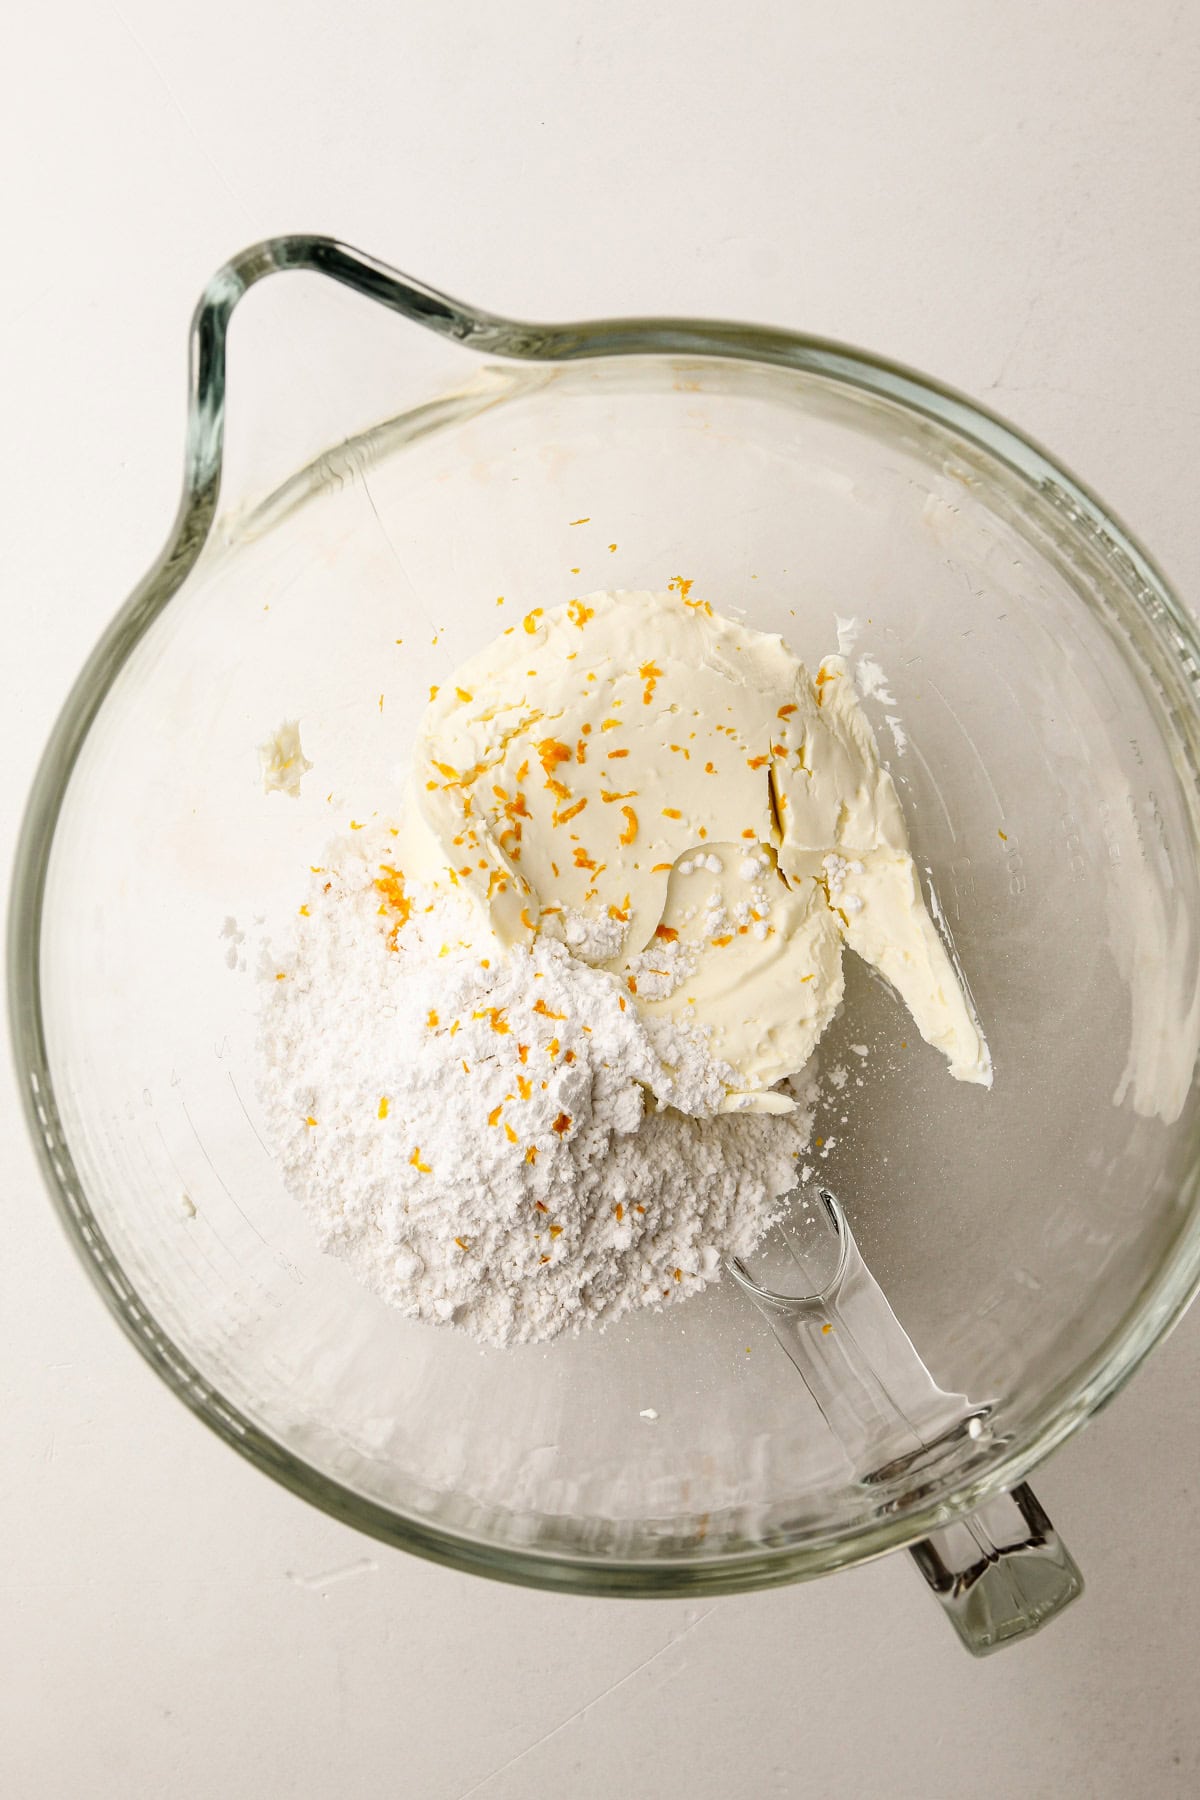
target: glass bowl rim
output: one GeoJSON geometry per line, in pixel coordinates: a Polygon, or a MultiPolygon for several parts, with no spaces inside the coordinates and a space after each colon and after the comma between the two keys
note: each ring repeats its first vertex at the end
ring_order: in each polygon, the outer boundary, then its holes
{"type": "Polygon", "coordinates": [[[937,381],[883,357],[811,335],[735,322],[647,317],[546,324],[517,321],[472,308],[331,237],[295,233],[258,242],[217,270],[198,301],[191,323],[184,483],[179,507],[164,549],[97,642],[61,709],[38,767],[21,825],[12,878],[7,951],[10,1032],[24,1111],[48,1190],[71,1242],[120,1325],[165,1383],[204,1423],[263,1472],[323,1511],[379,1540],[451,1567],[544,1589],[623,1595],[699,1595],[752,1590],[818,1575],[907,1546],[1018,1482],[1113,1395],[1181,1316],[1200,1285],[1200,1208],[1193,1208],[1168,1255],[1138,1292],[1123,1319],[1083,1368],[1048,1395],[1036,1415],[983,1470],[926,1496],[910,1510],[773,1549],[740,1550],[703,1558],[617,1558],[496,1545],[394,1510],[317,1471],[228,1402],[172,1341],[127,1277],[91,1211],[59,1119],[47,1057],[41,1005],[40,937],[48,861],[65,792],[82,745],[115,680],[134,648],[186,579],[207,541],[219,499],[224,433],[226,337],[233,310],[248,289],[270,274],[294,269],[325,276],[455,342],[510,361],[556,363],[635,355],[721,359],[802,371],[891,403],[966,438],[1037,490],[1051,484],[1079,522],[1118,555],[1135,581],[1135,599],[1151,638],[1181,680],[1191,720],[1200,727],[1200,631],[1147,552],[1101,500],[1034,441],[985,408],[937,381]]]}

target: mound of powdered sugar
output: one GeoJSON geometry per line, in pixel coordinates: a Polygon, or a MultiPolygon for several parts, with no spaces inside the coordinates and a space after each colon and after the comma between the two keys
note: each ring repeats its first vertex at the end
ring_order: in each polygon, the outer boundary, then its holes
{"type": "Polygon", "coordinates": [[[332,845],[314,879],[292,948],[265,970],[262,1095],[286,1183],[314,1220],[323,1248],[346,1259],[364,1283],[407,1315],[464,1328],[489,1344],[534,1341],[691,1295],[718,1274],[725,1255],[747,1255],[780,1211],[810,1130],[810,1112],[716,1114],[730,1071],[711,1058],[704,1029],[639,1017],[617,978],[542,935],[527,949],[479,951],[477,925],[460,898],[398,887],[386,875],[390,838],[373,832],[332,845]]]}

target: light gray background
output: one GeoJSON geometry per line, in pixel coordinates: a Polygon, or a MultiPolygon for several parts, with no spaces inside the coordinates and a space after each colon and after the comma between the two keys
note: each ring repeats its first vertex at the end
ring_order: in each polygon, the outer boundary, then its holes
{"type": "MultiPolygon", "coordinates": [[[[862,343],[936,373],[1019,421],[1092,482],[1147,541],[1194,605],[1200,598],[1196,441],[1200,414],[1200,32],[1194,7],[1165,0],[974,3],[588,3],[218,0],[199,5],[44,3],[22,8],[6,60],[3,428],[4,656],[0,661],[0,852],[7,863],[20,803],[54,712],[97,632],[158,549],[174,510],[180,467],[186,322],[204,279],[237,246],[282,229],[328,230],[483,306],[539,316],[673,310],[775,321],[862,343]]],[[[1198,1316],[1189,1319],[1111,1409],[1039,1474],[1037,1488],[1089,1577],[1087,1598],[1040,1638],[983,1665],[965,1657],[903,1557],[800,1589],[697,1605],[555,1599],[459,1577],[378,1548],[277,1490],[209,1436],[165,1393],[103,1313],[51,1218],[5,1076],[0,1125],[0,1432],[0,1790],[18,1800],[398,1795],[423,1800],[747,1796],[1188,1796],[1200,1790],[1198,1316]]]]}

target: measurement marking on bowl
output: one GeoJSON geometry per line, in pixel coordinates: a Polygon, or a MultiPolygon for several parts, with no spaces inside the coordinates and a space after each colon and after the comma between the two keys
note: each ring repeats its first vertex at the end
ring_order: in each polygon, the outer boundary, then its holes
{"type": "Polygon", "coordinates": [[[909,747],[925,772],[935,797],[942,811],[952,843],[957,843],[957,837],[950,814],[938,783],[928,762],[914,741],[910,738],[909,747]]]}
{"type": "Polygon", "coordinates": [[[272,1246],[232,1193],[217,1168],[188,1110],[186,1103],[181,1099],[179,1105],[184,1117],[195,1138],[200,1151],[225,1195],[246,1224],[263,1245],[275,1255],[272,1246]]]}
{"type": "Polygon", "coordinates": [[[999,794],[993,782],[983,757],[971,735],[937,683],[931,680],[929,685],[938,696],[966,741],[971,752],[977,763],[989,790],[992,795],[1001,818],[1005,817],[1005,810],[999,794]]]}
{"type": "Polygon", "coordinates": [[[238,1089],[232,1070],[227,1070],[227,1076],[239,1105],[255,1138],[266,1155],[270,1158],[272,1154],[259,1132],[238,1089]]]}

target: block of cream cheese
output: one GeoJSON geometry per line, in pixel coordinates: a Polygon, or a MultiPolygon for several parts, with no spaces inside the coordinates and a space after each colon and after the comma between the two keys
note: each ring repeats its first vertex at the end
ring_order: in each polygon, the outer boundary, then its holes
{"type": "Polygon", "coordinates": [[[990,1085],[992,1068],[986,1043],[950,956],[929,915],[911,857],[900,803],[841,657],[828,657],[813,677],[779,637],[753,631],[717,614],[681,581],[671,591],[594,594],[552,611],[536,608],[462,666],[433,696],[419,730],[398,859],[421,880],[453,884],[477,902],[481,939],[500,948],[548,931],[615,976],[643,1012],[707,1028],[714,1053],[731,1067],[727,1108],[781,1110],[793,1104],[774,1085],[803,1068],[843,998],[842,948],[848,945],[885,976],[906,1004],[921,1035],[945,1054],[956,1079],[990,1085]]]}

